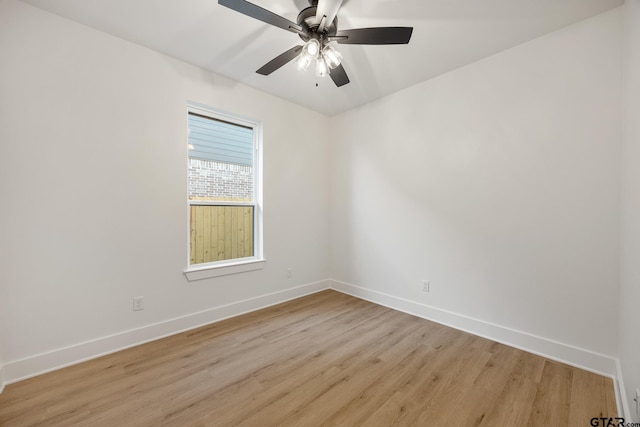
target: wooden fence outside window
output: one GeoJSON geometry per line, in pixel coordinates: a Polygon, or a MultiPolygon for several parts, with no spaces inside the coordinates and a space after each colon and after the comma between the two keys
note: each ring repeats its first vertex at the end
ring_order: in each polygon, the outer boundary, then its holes
{"type": "Polygon", "coordinates": [[[254,206],[222,205],[190,205],[190,265],[253,256],[254,206]]]}

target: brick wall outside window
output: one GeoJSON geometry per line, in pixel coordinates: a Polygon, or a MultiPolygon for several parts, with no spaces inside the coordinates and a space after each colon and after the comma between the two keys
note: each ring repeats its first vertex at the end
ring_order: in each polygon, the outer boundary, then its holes
{"type": "Polygon", "coordinates": [[[252,199],[253,195],[253,167],[251,166],[233,164],[195,158],[189,158],[188,181],[189,179],[189,199],[203,198],[252,199]]]}

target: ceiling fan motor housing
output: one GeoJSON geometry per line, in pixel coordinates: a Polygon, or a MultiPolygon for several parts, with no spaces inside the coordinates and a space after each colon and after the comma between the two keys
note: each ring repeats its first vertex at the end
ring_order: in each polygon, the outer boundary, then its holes
{"type": "MultiPolygon", "coordinates": [[[[307,41],[312,38],[320,40],[321,38],[326,41],[328,37],[335,36],[337,29],[337,15],[330,24],[325,23],[323,31],[319,33],[320,22],[316,22],[316,16],[317,6],[313,5],[302,10],[297,17],[297,24],[301,26],[305,34],[299,33],[300,38],[306,42],[307,41]]],[[[313,1],[309,3],[317,3],[317,1],[313,1]]]]}

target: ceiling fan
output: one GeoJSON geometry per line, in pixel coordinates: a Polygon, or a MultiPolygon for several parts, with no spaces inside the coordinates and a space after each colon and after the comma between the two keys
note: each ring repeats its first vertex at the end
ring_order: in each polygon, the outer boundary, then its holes
{"type": "Polygon", "coordinates": [[[413,27],[381,27],[338,30],[338,22],[337,13],[344,0],[309,0],[310,6],[303,9],[298,15],[295,23],[283,17],[245,0],[218,0],[219,4],[248,16],[272,25],[297,34],[306,43],[295,46],[276,57],[257,70],[257,74],[268,75],[295,59],[298,69],[306,70],[312,62],[316,60],[316,75],[321,76],[329,75],[338,88],[350,82],[341,62],[342,56],[331,42],[344,44],[379,45],[410,43],[413,27]]]}

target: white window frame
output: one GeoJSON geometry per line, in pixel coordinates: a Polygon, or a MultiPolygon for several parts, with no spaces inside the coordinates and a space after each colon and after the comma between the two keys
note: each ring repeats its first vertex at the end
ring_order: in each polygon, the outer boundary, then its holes
{"type": "MultiPolygon", "coordinates": [[[[190,219],[187,220],[187,266],[184,272],[189,281],[197,280],[262,269],[266,262],[263,254],[263,250],[262,165],[263,128],[261,121],[226,112],[193,102],[188,102],[186,119],[192,113],[218,120],[250,128],[253,132],[253,170],[254,202],[222,202],[187,200],[187,213],[191,205],[226,206],[230,205],[237,206],[254,206],[253,231],[254,236],[253,246],[254,252],[253,256],[198,264],[190,264],[190,219]]],[[[189,161],[189,157],[187,152],[187,166],[189,161]]]]}

